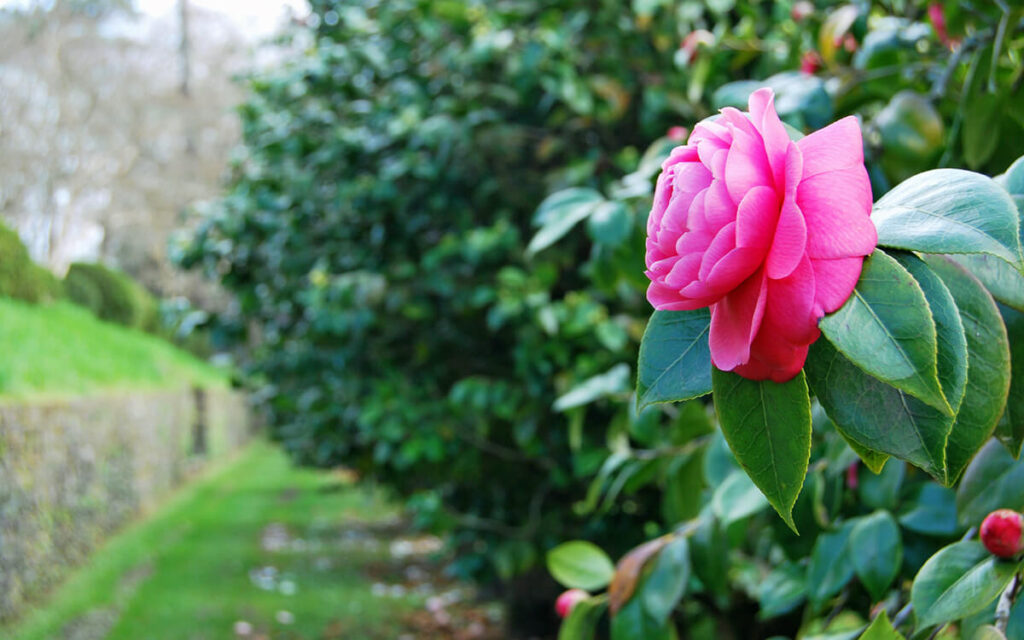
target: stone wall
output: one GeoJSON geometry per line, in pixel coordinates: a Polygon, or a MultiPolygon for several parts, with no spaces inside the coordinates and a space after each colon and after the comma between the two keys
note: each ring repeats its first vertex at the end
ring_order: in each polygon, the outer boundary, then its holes
{"type": "Polygon", "coordinates": [[[150,391],[85,397],[41,403],[0,405],[0,620],[14,618],[28,602],[53,586],[110,533],[157,502],[207,462],[226,455],[245,443],[253,428],[244,395],[228,390],[184,390],[176,391],[150,391]]]}

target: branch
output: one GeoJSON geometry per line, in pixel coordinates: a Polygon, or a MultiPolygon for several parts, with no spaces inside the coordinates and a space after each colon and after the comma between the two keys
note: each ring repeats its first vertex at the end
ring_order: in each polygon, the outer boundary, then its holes
{"type": "Polygon", "coordinates": [[[1000,596],[996,609],[994,626],[1000,631],[1005,634],[1014,602],[1021,589],[1021,574],[1018,572],[1010,583],[1000,596]]]}

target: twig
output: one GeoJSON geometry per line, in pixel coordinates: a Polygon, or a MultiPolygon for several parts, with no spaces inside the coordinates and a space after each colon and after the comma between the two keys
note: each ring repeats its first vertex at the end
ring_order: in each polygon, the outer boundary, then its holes
{"type": "Polygon", "coordinates": [[[906,622],[909,617],[913,612],[913,608],[912,604],[908,603],[900,610],[892,620],[892,624],[894,628],[897,628],[906,622]]]}
{"type": "Polygon", "coordinates": [[[995,615],[994,625],[997,629],[1005,634],[1014,602],[1021,589],[1021,574],[1017,572],[1014,576],[1012,581],[1002,593],[997,604],[995,615]]]}

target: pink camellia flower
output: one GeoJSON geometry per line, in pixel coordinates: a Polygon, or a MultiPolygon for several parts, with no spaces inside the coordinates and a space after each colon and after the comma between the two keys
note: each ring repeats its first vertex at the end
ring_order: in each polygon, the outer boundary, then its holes
{"type": "Polygon", "coordinates": [[[856,118],[847,117],[793,143],[776,113],[771,89],[760,89],[749,97],[749,114],[725,107],[717,120],[697,123],[686,145],[675,148],[662,166],[647,227],[646,275],[652,280],[646,296],[657,310],[688,310],[711,307],[710,346],[713,365],[751,379],[785,382],[801,371],[810,345],[820,334],[817,324],[822,316],[839,308],[851,295],[861,272],[863,260],[877,245],[877,232],[869,217],[873,198],[863,159],[861,131],[856,118]]]}

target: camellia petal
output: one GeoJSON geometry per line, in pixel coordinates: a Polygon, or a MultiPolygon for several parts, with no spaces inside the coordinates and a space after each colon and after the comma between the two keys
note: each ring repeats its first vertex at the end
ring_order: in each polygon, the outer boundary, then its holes
{"type": "Polygon", "coordinates": [[[813,258],[837,258],[867,255],[877,245],[877,232],[869,217],[872,204],[870,182],[865,168],[861,166],[818,174],[801,181],[797,189],[797,204],[806,217],[808,230],[807,247],[808,255],[813,258]]]}
{"type": "Polygon", "coordinates": [[[761,269],[711,308],[711,320],[709,336],[712,360],[718,369],[730,371],[749,360],[751,344],[760,327],[766,303],[767,282],[761,269]]]}
{"type": "Polygon", "coordinates": [[[818,131],[808,135],[796,142],[802,153],[804,161],[803,178],[808,178],[818,174],[855,167],[863,165],[863,152],[861,131],[857,118],[848,116],[818,131]]]}

